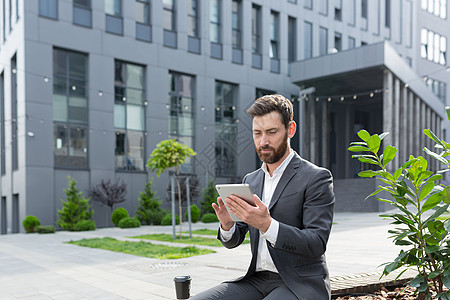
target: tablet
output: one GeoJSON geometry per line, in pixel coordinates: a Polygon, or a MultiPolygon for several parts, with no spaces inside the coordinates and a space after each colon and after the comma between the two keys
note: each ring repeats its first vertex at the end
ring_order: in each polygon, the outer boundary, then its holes
{"type": "MultiPolygon", "coordinates": [[[[225,203],[225,198],[231,196],[229,195],[233,194],[242,198],[252,205],[255,206],[253,199],[253,194],[248,184],[218,184],[215,186],[219,195],[225,203]]],[[[236,216],[232,213],[230,212],[228,207],[226,207],[233,221],[242,221],[236,216]]]]}

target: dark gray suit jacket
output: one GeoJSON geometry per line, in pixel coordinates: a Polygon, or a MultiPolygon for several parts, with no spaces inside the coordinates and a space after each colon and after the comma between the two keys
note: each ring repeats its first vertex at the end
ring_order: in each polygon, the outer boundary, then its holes
{"type": "MultiPolygon", "coordinates": [[[[275,190],[269,206],[271,217],[280,223],[276,244],[272,246],[267,240],[268,249],[275,265],[281,277],[298,299],[311,300],[321,300],[330,299],[330,286],[327,266],[324,255],[331,228],[333,216],[334,198],[332,178],[331,174],[327,169],[321,168],[303,159],[296,153],[286,168],[275,190]]],[[[226,242],[221,241],[226,248],[233,248],[238,246],[243,242],[246,232],[250,232],[252,259],[246,275],[239,280],[255,274],[257,253],[259,240],[259,230],[242,222],[237,222],[235,232],[230,240],[226,242]]],[[[262,200],[262,196],[265,173],[259,169],[243,177],[243,182],[249,184],[253,192],[262,200]]]]}

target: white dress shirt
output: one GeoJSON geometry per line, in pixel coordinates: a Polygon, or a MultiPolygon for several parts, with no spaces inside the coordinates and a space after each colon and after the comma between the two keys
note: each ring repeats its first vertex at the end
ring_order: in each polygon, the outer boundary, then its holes
{"type": "MultiPolygon", "coordinates": [[[[256,271],[270,271],[278,273],[268,250],[266,240],[270,242],[272,246],[274,246],[278,236],[279,222],[272,218],[271,219],[271,223],[268,229],[265,233],[261,231],[260,232],[256,265],[256,271]]],[[[267,169],[267,166],[264,162],[261,167],[265,174],[262,202],[268,207],[269,205],[276,187],[284,172],[284,171],[294,155],[294,151],[291,148],[290,153],[277,169],[273,171],[273,175],[271,177],[267,169]]],[[[220,232],[222,240],[226,241],[230,240],[235,230],[235,225],[228,231],[224,231],[220,226],[220,232]]]]}

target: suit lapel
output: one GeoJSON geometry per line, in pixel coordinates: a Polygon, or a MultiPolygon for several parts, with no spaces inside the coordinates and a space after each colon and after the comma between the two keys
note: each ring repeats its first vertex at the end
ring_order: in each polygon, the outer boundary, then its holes
{"type": "Polygon", "coordinates": [[[285,188],[291,179],[296,173],[296,169],[299,167],[300,163],[300,158],[298,154],[294,154],[294,156],[291,160],[283,173],[282,177],[280,179],[274,192],[268,208],[269,210],[276,204],[285,188]]]}

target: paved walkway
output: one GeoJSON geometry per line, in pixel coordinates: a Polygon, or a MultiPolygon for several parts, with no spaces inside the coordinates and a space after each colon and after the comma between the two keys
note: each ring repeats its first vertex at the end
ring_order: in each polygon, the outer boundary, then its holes
{"type": "MultiPolygon", "coordinates": [[[[157,299],[175,299],[175,294],[173,278],[180,275],[188,275],[192,276],[191,294],[195,294],[222,281],[243,275],[250,261],[250,244],[242,245],[236,249],[214,248],[217,253],[175,260],[160,260],[140,257],[97,249],[86,248],[63,243],[66,241],[105,236],[123,239],[130,236],[154,233],[172,233],[172,226],[144,226],[132,229],[106,228],[90,232],[70,232],[62,231],[55,234],[12,234],[0,236],[0,299],[157,299]]],[[[380,271],[379,265],[395,258],[399,250],[389,241],[387,230],[389,222],[378,217],[378,213],[336,213],[332,233],[328,245],[327,258],[331,276],[337,276],[380,271]]],[[[207,228],[217,229],[218,224],[198,224],[193,224],[193,229],[207,228]]],[[[183,225],[183,230],[187,230],[188,225],[183,225]]]]}

